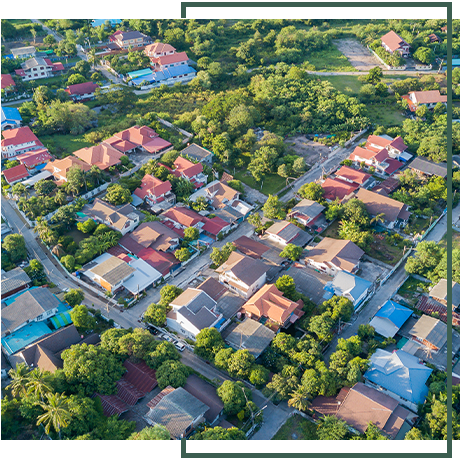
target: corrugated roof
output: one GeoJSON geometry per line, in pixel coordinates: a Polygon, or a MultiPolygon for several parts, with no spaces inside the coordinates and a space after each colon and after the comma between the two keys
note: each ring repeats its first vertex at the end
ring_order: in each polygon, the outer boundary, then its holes
{"type": "Polygon", "coordinates": [[[343,270],[351,272],[356,266],[365,252],[350,240],[339,240],[326,237],[319,241],[321,242],[308,252],[307,258],[319,263],[331,262],[336,266],[343,270]]]}
{"type": "Polygon", "coordinates": [[[1,294],[2,298],[10,292],[16,289],[23,287],[31,282],[31,280],[25,271],[18,267],[2,274],[1,279],[1,294]]]}
{"type": "MultiPolygon", "coordinates": [[[[447,279],[440,279],[438,283],[429,291],[429,296],[440,300],[447,301],[447,279]]],[[[460,285],[454,281],[452,281],[452,302],[453,306],[458,307],[460,304],[460,285]]]]}
{"type": "Polygon", "coordinates": [[[440,320],[430,316],[422,315],[410,331],[410,335],[425,340],[440,349],[446,344],[447,340],[447,325],[440,320]]]}
{"type": "Polygon", "coordinates": [[[422,157],[418,156],[409,164],[409,169],[413,169],[428,175],[434,175],[445,178],[447,177],[447,163],[436,163],[422,157]]]}
{"type": "Polygon", "coordinates": [[[196,144],[197,143],[192,143],[192,144],[188,146],[180,152],[183,155],[189,156],[199,161],[201,161],[209,156],[213,156],[213,153],[206,149],[196,144]]]}
{"type": "Polygon", "coordinates": [[[246,236],[242,236],[239,238],[232,242],[238,250],[244,254],[250,256],[254,258],[261,258],[262,255],[269,250],[269,247],[265,245],[246,236]]]}
{"type": "Polygon", "coordinates": [[[124,280],[128,277],[135,272],[135,269],[121,259],[117,257],[112,256],[90,270],[93,273],[97,275],[103,279],[108,283],[113,286],[124,280]]]}

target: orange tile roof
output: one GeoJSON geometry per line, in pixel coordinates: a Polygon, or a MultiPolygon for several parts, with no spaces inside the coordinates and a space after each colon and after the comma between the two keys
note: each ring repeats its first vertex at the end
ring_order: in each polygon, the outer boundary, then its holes
{"type": "Polygon", "coordinates": [[[91,166],[95,165],[99,167],[99,169],[104,170],[110,167],[120,163],[120,159],[124,154],[118,150],[111,145],[104,142],[96,146],[83,148],[74,152],[73,154],[91,166]]]}
{"type": "Polygon", "coordinates": [[[76,166],[86,172],[90,170],[90,166],[80,159],[74,156],[68,156],[66,158],[49,162],[43,169],[52,173],[56,179],[61,180],[66,178],[68,170],[72,167],[76,166]]]}

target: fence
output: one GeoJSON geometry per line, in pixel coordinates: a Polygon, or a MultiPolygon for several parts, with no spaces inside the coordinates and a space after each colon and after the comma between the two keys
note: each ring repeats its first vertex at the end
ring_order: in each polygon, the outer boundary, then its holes
{"type": "Polygon", "coordinates": [[[193,137],[193,134],[190,133],[182,129],[175,126],[171,123],[167,121],[160,118],[158,118],[158,121],[162,124],[166,126],[179,132],[185,136],[189,138],[193,137]]]}
{"type": "Polygon", "coordinates": [[[429,233],[444,216],[447,212],[447,208],[446,207],[440,217],[434,222],[433,222],[425,232],[417,243],[425,239],[425,238],[429,233]]]}
{"type": "Polygon", "coordinates": [[[388,279],[398,268],[409,256],[411,252],[414,249],[410,248],[387,275],[380,281],[380,286],[382,286],[388,279]]]}
{"type": "Polygon", "coordinates": [[[432,68],[432,64],[428,65],[416,65],[415,68],[417,70],[431,70],[432,68]]]}
{"type": "Polygon", "coordinates": [[[373,50],[368,46],[367,47],[369,51],[371,51],[374,56],[389,70],[405,70],[406,68],[406,66],[405,65],[401,67],[393,67],[388,64],[373,50]]]}

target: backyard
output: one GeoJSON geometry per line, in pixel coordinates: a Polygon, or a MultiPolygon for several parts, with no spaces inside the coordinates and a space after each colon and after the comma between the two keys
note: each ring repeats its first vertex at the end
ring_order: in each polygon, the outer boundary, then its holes
{"type": "Polygon", "coordinates": [[[317,429],[316,425],[313,422],[306,419],[299,415],[295,415],[290,417],[281,427],[272,439],[273,440],[316,440],[318,439],[316,431],[317,429]]]}

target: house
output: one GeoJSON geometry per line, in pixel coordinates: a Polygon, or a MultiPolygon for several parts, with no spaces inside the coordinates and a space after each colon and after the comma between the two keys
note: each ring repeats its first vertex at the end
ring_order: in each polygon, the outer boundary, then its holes
{"type": "Polygon", "coordinates": [[[176,197],[172,190],[171,184],[169,180],[163,182],[163,181],[147,173],[143,178],[140,187],[135,190],[133,194],[150,205],[153,206],[160,203],[166,203],[170,206],[174,205],[176,201],[176,197]]]}
{"type": "Polygon", "coordinates": [[[49,152],[46,148],[42,148],[42,149],[30,151],[30,152],[23,153],[15,157],[20,163],[24,165],[29,172],[36,172],[44,168],[47,163],[53,159],[49,152]]]}
{"type": "Polygon", "coordinates": [[[297,204],[293,207],[288,215],[288,218],[293,218],[305,226],[310,227],[314,224],[322,213],[325,207],[318,203],[314,201],[307,199],[303,199],[297,204]]]}
{"type": "Polygon", "coordinates": [[[171,55],[175,53],[176,49],[177,48],[175,48],[169,44],[167,44],[159,42],[155,42],[145,47],[144,51],[146,55],[152,58],[157,58],[163,56],[171,55]]]}
{"type": "Polygon", "coordinates": [[[371,174],[366,173],[360,170],[358,170],[348,166],[343,166],[335,173],[335,177],[343,181],[355,184],[364,187],[369,184],[371,178],[371,174]]]}
{"type": "Polygon", "coordinates": [[[397,136],[395,139],[385,134],[378,136],[374,135],[370,135],[367,140],[365,147],[366,149],[371,150],[379,151],[383,149],[387,151],[390,158],[396,159],[403,162],[407,162],[414,156],[406,151],[408,147],[405,144],[401,136],[397,136]]]}
{"type": "Polygon", "coordinates": [[[431,34],[429,34],[428,37],[430,41],[430,43],[442,43],[442,39],[437,35],[433,33],[431,34]]]}
{"type": "Polygon", "coordinates": [[[227,288],[220,283],[213,277],[209,277],[196,288],[204,292],[216,302],[227,292],[227,288]]]}
{"type": "Polygon", "coordinates": [[[133,230],[139,223],[139,216],[135,211],[134,207],[130,204],[126,204],[118,208],[96,197],[91,207],[87,206],[82,211],[91,218],[110,227],[111,229],[119,231],[123,235],[133,230]]]}
{"type": "Polygon", "coordinates": [[[302,309],[303,305],[302,299],[294,302],[285,297],[283,292],[279,291],[275,284],[266,284],[247,301],[242,307],[241,311],[246,317],[255,319],[263,324],[268,320],[276,328],[283,328],[287,327],[305,314],[302,309]]]}
{"type": "Polygon", "coordinates": [[[409,332],[411,339],[429,349],[433,352],[437,352],[447,344],[447,325],[438,319],[426,315],[422,315],[409,332]]]}
{"type": "Polygon", "coordinates": [[[140,258],[135,258],[126,254],[118,257],[121,258],[131,266],[135,270],[132,276],[123,281],[123,287],[134,296],[137,296],[153,285],[157,285],[162,279],[162,275],[159,271],[146,261],[140,258]]]}
{"type": "Polygon", "coordinates": [[[32,281],[24,270],[18,267],[6,272],[2,272],[1,281],[1,299],[4,300],[12,295],[21,291],[29,288],[32,281]]]}
{"type": "Polygon", "coordinates": [[[154,130],[147,126],[138,127],[137,125],[116,134],[110,138],[104,141],[125,154],[133,152],[137,150],[152,154],[157,159],[161,154],[172,148],[172,144],[161,138],[154,130]]]}
{"type": "Polygon", "coordinates": [[[36,50],[34,46],[27,46],[25,47],[12,48],[9,52],[13,55],[14,59],[25,59],[35,57],[36,53],[36,50]]]}
{"type": "Polygon", "coordinates": [[[402,99],[406,100],[408,104],[409,109],[414,112],[421,106],[425,106],[429,109],[433,109],[439,102],[447,106],[447,95],[441,95],[439,90],[429,90],[427,91],[411,91],[406,95],[402,96],[402,99]]]}
{"type": "Polygon", "coordinates": [[[314,268],[333,276],[341,271],[345,271],[351,273],[358,271],[359,267],[359,263],[365,252],[349,240],[340,240],[324,237],[314,248],[309,250],[306,259],[306,263],[314,268]]]}
{"type": "Polygon", "coordinates": [[[383,349],[377,349],[375,353],[370,357],[370,366],[364,375],[365,380],[367,385],[396,399],[400,404],[405,406],[415,412],[417,412],[417,405],[424,402],[425,398],[428,394],[428,388],[426,383],[433,370],[425,365],[417,358],[401,350],[390,352],[383,349]]]}
{"type": "Polygon", "coordinates": [[[53,76],[64,70],[64,65],[60,62],[52,63],[50,59],[47,59],[39,57],[34,57],[29,59],[21,64],[21,69],[15,70],[15,73],[22,78],[23,81],[38,80],[36,79],[48,78],[53,76]]]}
{"type": "Polygon", "coordinates": [[[446,178],[447,176],[447,164],[443,162],[439,163],[436,163],[425,158],[418,156],[407,166],[412,170],[423,176],[429,176],[427,177],[436,176],[446,178]]]}
{"type": "Polygon", "coordinates": [[[3,138],[1,142],[2,155],[2,159],[7,159],[32,150],[43,148],[43,144],[38,139],[28,126],[20,127],[19,128],[2,131],[3,138]]]}
{"type": "MultiPolygon", "coordinates": [[[[433,298],[446,306],[447,306],[447,279],[440,279],[438,283],[430,290],[429,295],[432,299],[433,298]]],[[[460,285],[454,281],[452,281],[452,308],[455,309],[460,307],[460,285]]]]}
{"type": "Polygon", "coordinates": [[[185,65],[187,65],[189,59],[186,52],[178,52],[180,53],[175,53],[152,58],[151,59],[152,67],[157,71],[163,71],[171,67],[185,65]]]}
{"type": "Polygon", "coordinates": [[[7,305],[1,310],[2,336],[15,332],[31,322],[38,322],[43,321],[56,314],[61,303],[56,296],[51,293],[48,289],[40,287],[36,287],[15,295],[7,301],[7,305]]]}
{"type": "MultiPolygon", "coordinates": [[[[447,313],[447,302],[443,301],[438,301],[434,298],[425,294],[421,295],[419,300],[415,307],[427,315],[431,315],[436,314],[439,319],[446,323],[448,322],[447,313]]],[[[460,313],[453,311],[451,313],[452,321],[452,325],[460,328],[460,313]]],[[[452,309],[454,309],[454,305],[452,305],[452,309]]]]}
{"type": "Polygon", "coordinates": [[[96,83],[90,82],[84,82],[86,83],[81,83],[67,86],[65,90],[73,101],[83,101],[90,100],[94,99],[96,89],[100,87],[96,83]]]}
{"type": "Polygon", "coordinates": [[[268,228],[265,233],[268,237],[270,239],[284,246],[288,244],[293,244],[299,247],[303,247],[309,243],[313,238],[310,234],[291,223],[286,221],[277,222],[268,228]]]}
{"type": "Polygon", "coordinates": [[[162,214],[162,218],[164,219],[163,223],[171,229],[177,232],[181,238],[183,236],[183,229],[190,227],[195,227],[201,232],[204,225],[205,218],[193,210],[183,206],[176,205],[168,210],[162,214]]]}
{"type": "Polygon", "coordinates": [[[359,186],[359,185],[345,181],[335,178],[327,177],[321,184],[322,189],[323,188],[324,192],[323,196],[328,202],[332,202],[337,200],[341,201],[347,196],[353,193],[359,186]]]}
{"type": "Polygon", "coordinates": [[[11,75],[9,74],[1,74],[1,89],[6,91],[13,92],[16,90],[16,84],[11,75]]]}
{"type": "Polygon", "coordinates": [[[215,270],[219,275],[219,281],[225,285],[230,290],[247,299],[251,297],[254,293],[264,285],[266,281],[266,275],[270,268],[260,261],[240,254],[236,252],[232,252],[228,260],[215,270]]]}
{"type": "Polygon", "coordinates": [[[228,233],[231,229],[231,224],[227,221],[223,219],[216,215],[215,217],[209,218],[205,217],[203,220],[203,225],[201,229],[206,235],[210,236],[213,240],[217,240],[220,235],[224,235],[228,233]]]}
{"type": "Polygon", "coordinates": [[[152,43],[152,38],[138,31],[118,31],[113,34],[109,37],[109,41],[113,43],[120,49],[126,50],[129,48],[133,48],[142,47],[152,43]]]}
{"type": "Polygon", "coordinates": [[[241,237],[233,241],[233,243],[237,249],[239,251],[245,255],[249,256],[253,258],[257,258],[260,259],[264,253],[271,249],[267,246],[261,243],[246,236],[241,236],[241,237]]]}
{"type": "Polygon", "coordinates": [[[159,87],[163,85],[171,86],[178,82],[183,83],[191,81],[196,75],[197,71],[188,65],[175,65],[161,70],[153,71],[151,68],[136,72],[130,72],[129,76],[131,77],[127,84],[138,86],[147,84],[151,87],[159,87]]]}
{"type": "Polygon", "coordinates": [[[163,278],[169,277],[171,273],[180,267],[180,263],[171,252],[162,252],[149,247],[143,249],[138,252],[137,256],[145,261],[154,268],[162,274],[163,278]]]}
{"type": "Polygon", "coordinates": [[[3,170],[2,173],[6,181],[9,185],[11,185],[28,177],[29,177],[29,173],[25,166],[23,164],[19,164],[19,165],[12,167],[13,168],[3,170]]]}
{"type": "Polygon", "coordinates": [[[339,271],[332,281],[329,281],[324,287],[326,294],[322,297],[326,300],[331,298],[335,295],[338,296],[342,296],[350,300],[353,303],[355,311],[359,307],[371,291],[373,286],[372,282],[366,280],[353,274],[343,271],[339,271]]]}
{"type": "Polygon", "coordinates": [[[275,336],[275,332],[266,326],[259,322],[250,318],[245,318],[242,322],[237,325],[225,339],[225,340],[230,346],[236,350],[242,349],[246,350],[257,359],[269,345],[275,336]]]}
{"type": "Polygon", "coordinates": [[[134,275],[135,269],[120,258],[106,253],[86,264],[83,268],[84,275],[105,289],[105,290],[114,294],[124,288],[124,282],[134,275]]]}
{"type": "Polygon", "coordinates": [[[168,327],[176,331],[190,339],[195,339],[197,335],[202,329],[214,327],[220,331],[225,324],[225,319],[222,320],[223,315],[216,312],[216,302],[205,292],[195,288],[188,288],[169,304],[173,309],[167,313],[166,319],[168,327]]]}
{"type": "Polygon", "coordinates": [[[158,221],[154,221],[152,222],[143,222],[132,232],[124,235],[119,241],[119,245],[137,257],[142,249],[151,248],[157,251],[166,252],[170,252],[177,248],[180,242],[178,234],[158,221]]]}
{"type": "Polygon", "coordinates": [[[195,143],[192,143],[185,148],[181,151],[181,155],[187,157],[187,156],[196,161],[210,165],[212,164],[214,154],[210,151],[195,143]]]}
{"type": "Polygon", "coordinates": [[[194,374],[191,374],[187,379],[186,383],[183,387],[187,392],[209,407],[204,416],[206,420],[211,426],[217,422],[222,414],[224,406],[222,401],[217,394],[216,388],[201,378],[194,374]]]}
{"type": "Polygon", "coordinates": [[[381,182],[377,182],[373,188],[372,186],[372,191],[373,191],[380,194],[387,195],[387,196],[394,191],[400,186],[400,181],[396,178],[393,177],[389,177],[387,178],[381,182]]]}
{"type": "Polygon", "coordinates": [[[163,426],[169,431],[171,438],[175,440],[187,437],[193,430],[197,426],[205,420],[205,415],[210,407],[181,387],[175,389],[169,386],[146,404],[150,411],[143,417],[150,425],[154,425],[158,424],[163,426]]]}
{"type": "Polygon", "coordinates": [[[203,172],[203,167],[201,163],[194,163],[180,156],[174,161],[174,169],[172,173],[179,178],[183,178],[189,181],[193,184],[196,189],[200,188],[206,184],[207,180],[207,176],[203,172]]]}
{"type": "Polygon", "coordinates": [[[384,220],[381,224],[387,228],[391,229],[398,225],[407,222],[411,214],[408,210],[408,206],[405,204],[383,195],[362,188],[358,190],[355,196],[356,198],[364,203],[367,211],[373,217],[381,215],[384,220]]]}
{"type": "Polygon", "coordinates": [[[61,184],[67,181],[67,174],[71,167],[77,167],[87,173],[91,168],[90,166],[80,159],[71,155],[60,160],[56,160],[48,162],[44,168],[44,171],[50,172],[54,176],[56,183],[61,184]]]}
{"type": "Polygon", "coordinates": [[[409,57],[409,51],[410,45],[396,33],[393,31],[388,32],[388,33],[381,37],[381,41],[383,48],[391,54],[397,52],[403,57],[409,57]]]}
{"type": "Polygon", "coordinates": [[[394,440],[404,440],[405,435],[411,428],[416,419],[416,415],[400,405],[397,400],[358,381],[352,388],[344,387],[336,397],[326,397],[322,396],[316,397],[312,404],[311,408],[323,415],[333,415],[344,421],[355,430],[362,435],[367,430],[369,423],[373,424],[385,435],[394,440]]]}
{"type": "Polygon", "coordinates": [[[98,333],[94,333],[82,339],[82,335],[77,330],[74,324],[61,328],[53,333],[45,335],[45,337],[27,346],[22,350],[13,355],[9,356],[9,360],[14,368],[16,364],[25,363],[30,369],[39,368],[44,371],[49,371],[53,373],[58,369],[63,368],[63,361],[61,357],[62,352],[73,345],[86,343],[87,344],[98,344],[100,340],[98,333]]]}
{"type": "Polygon", "coordinates": [[[14,129],[19,128],[22,123],[22,118],[17,108],[11,107],[1,107],[1,130],[14,129]]]}
{"type": "Polygon", "coordinates": [[[357,146],[351,154],[348,159],[357,163],[360,164],[364,163],[367,167],[373,167],[380,173],[390,175],[403,166],[403,163],[391,157],[387,149],[385,148],[380,149],[376,148],[364,148],[357,146]]]}
{"type": "Polygon", "coordinates": [[[73,155],[79,158],[90,166],[97,166],[101,170],[105,170],[115,165],[121,164],[121,157],[124,156],[120,151],[108,144],[103,142],[95,146],[83,148],[74,152],[73,155]]]}
{"type": "Polygon", "coordinates": [[[401,305],[389,299],[379,310],[369,324],[369,325],[373,326],[376,332],[385,338],[389,337],[393,338],[397,334],[399,330],[409,318],[412,314],[412,310],[401,305]]]}

